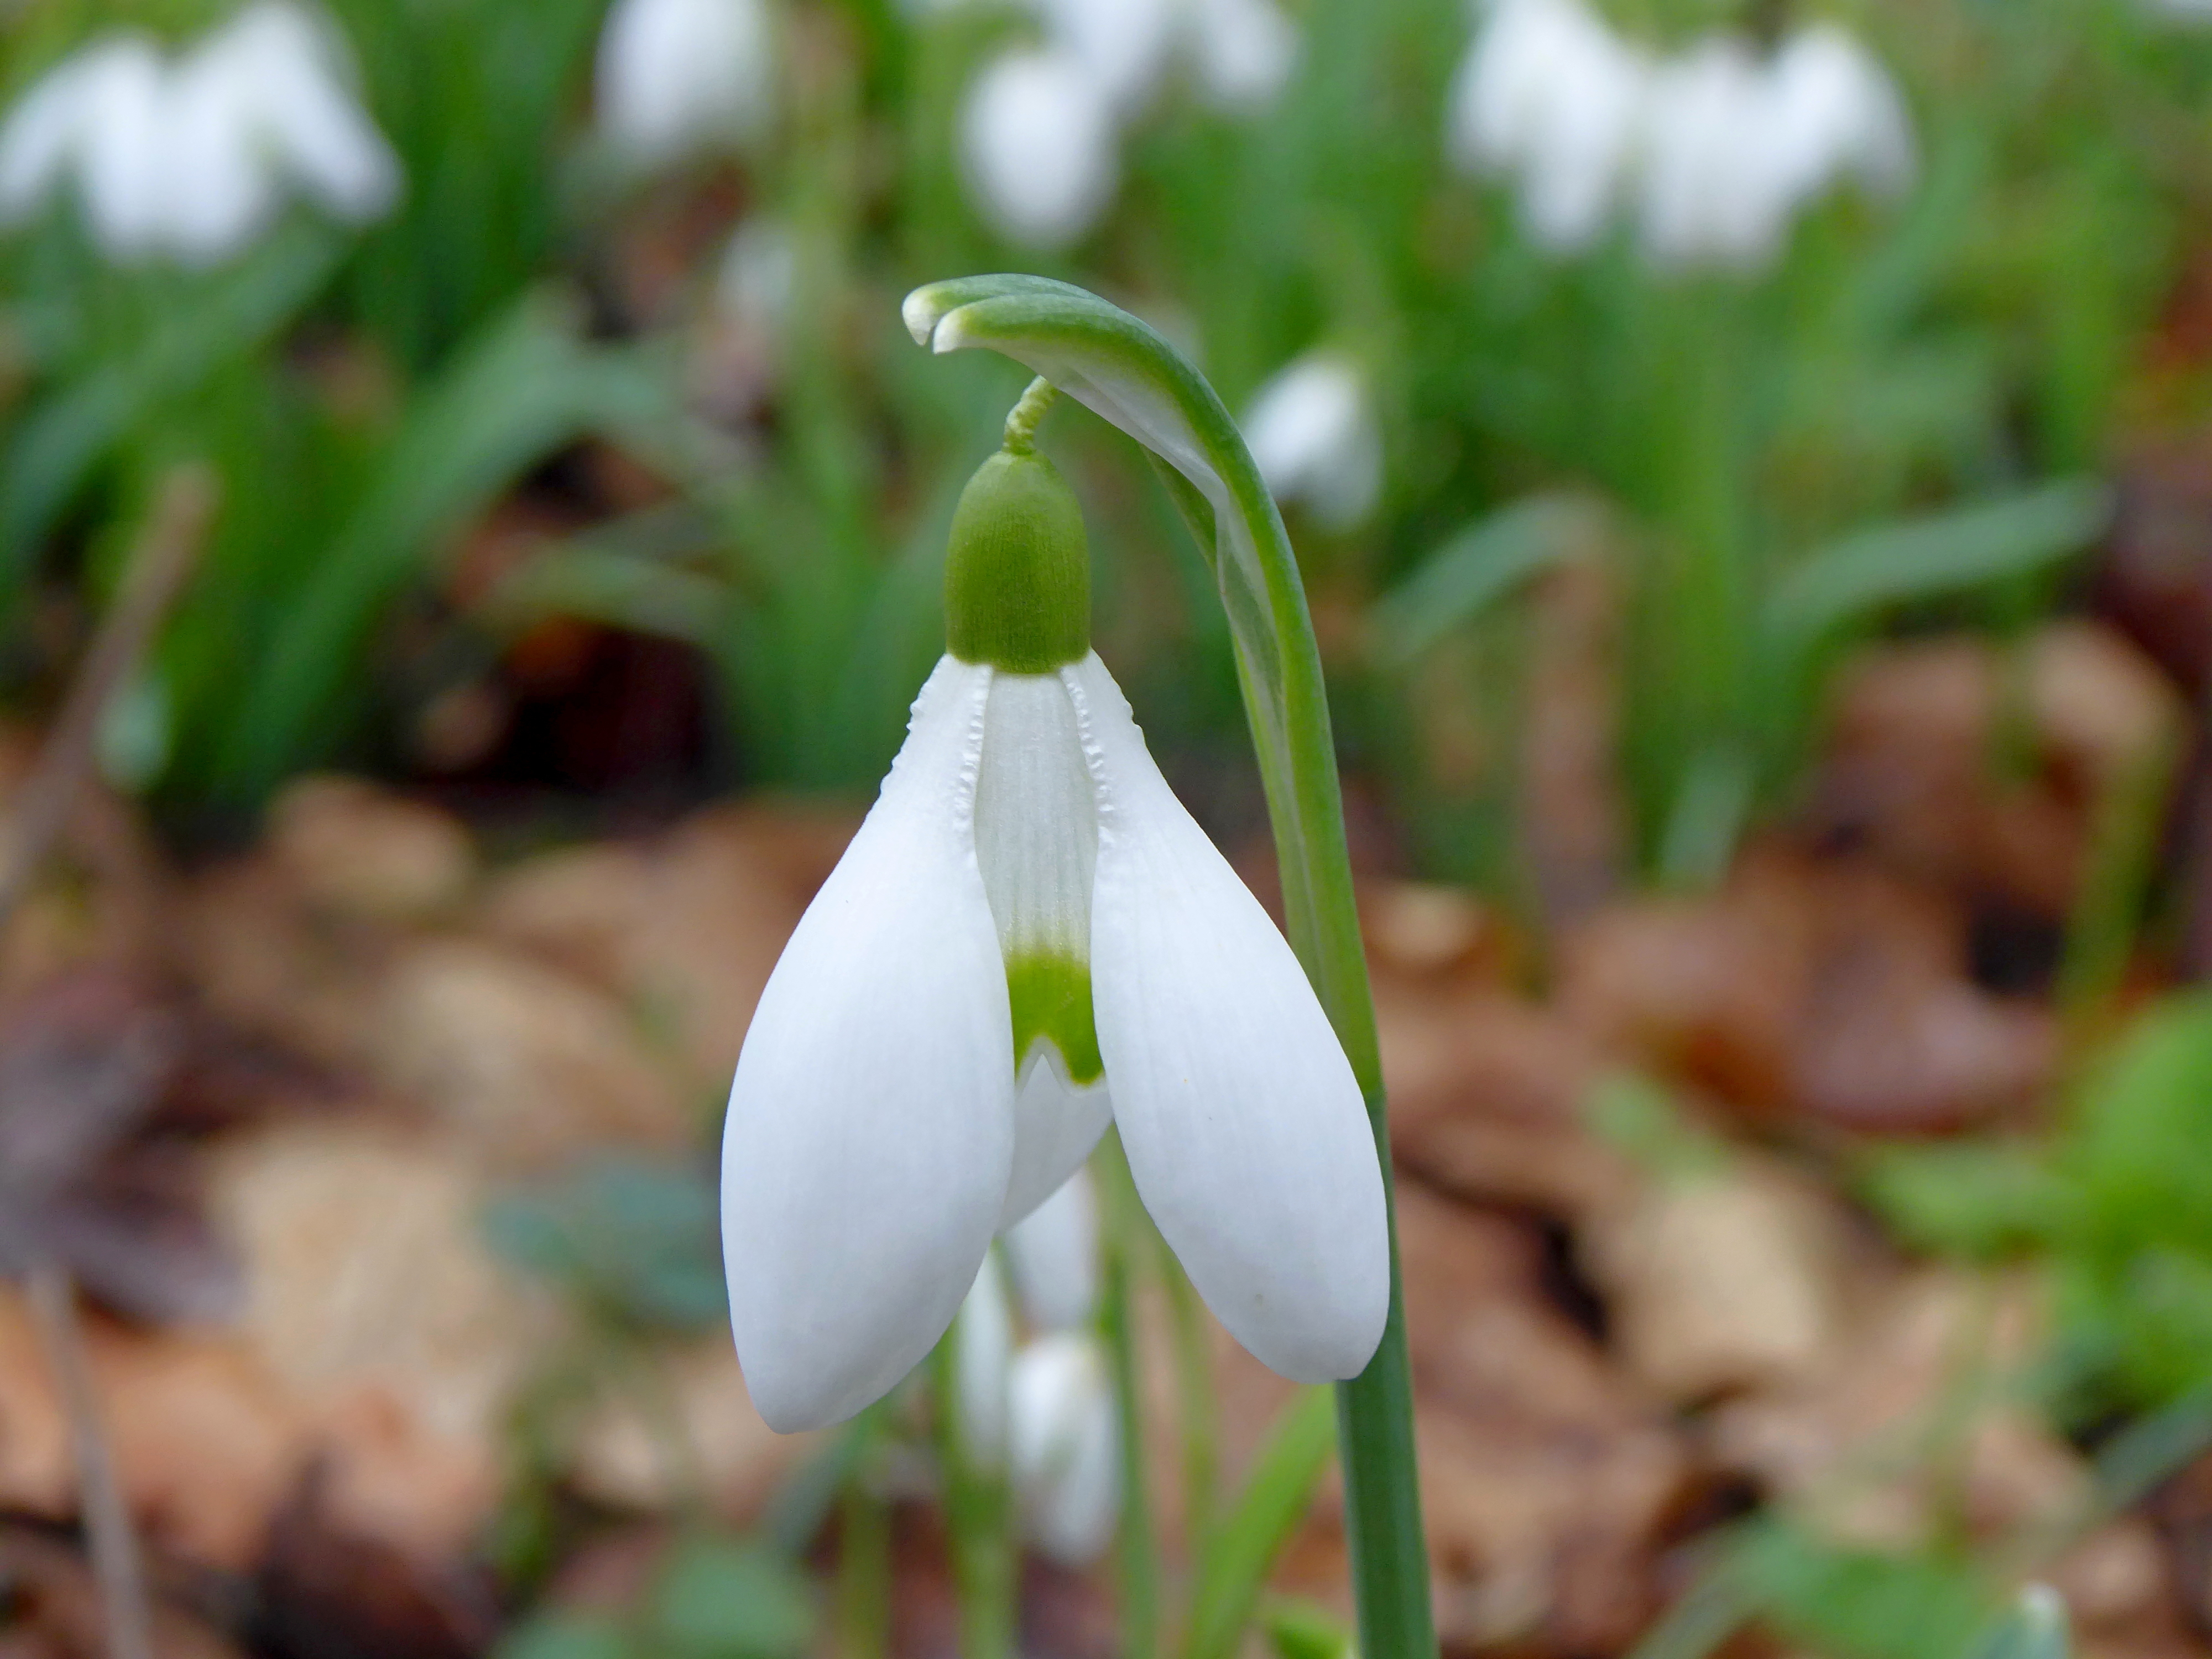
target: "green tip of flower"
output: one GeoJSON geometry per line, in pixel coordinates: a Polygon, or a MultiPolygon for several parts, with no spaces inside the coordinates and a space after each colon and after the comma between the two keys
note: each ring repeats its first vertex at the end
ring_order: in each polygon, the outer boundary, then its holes
{"type": "Polygon", "coordinates": [[[1008,450],[987,459],[965,488],[952,519],[945,581],[947,645],[954,657],[1014,673],[1044,673],[1081,659],[1090,649],[1090,600],[1087,542],[1079,506],[1056,468],[1041,454],[1008,450]]]}

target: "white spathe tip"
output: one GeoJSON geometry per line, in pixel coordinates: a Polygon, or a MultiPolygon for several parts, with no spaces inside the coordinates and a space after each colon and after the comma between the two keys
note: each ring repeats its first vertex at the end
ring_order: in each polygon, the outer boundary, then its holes
{"type": "Polygon", "coordinates": [[[1071,245],[1091,229],[1109,204],[1118,184],[1117,132],[1111,90],[1073,52],[1047,47],[1008,52],[986,66],[969,88],[961,118],[962,154],[971,194],[981,214],[1001,236],[1029,247],[1055,250],[1071,245]]]}
{"type": "Polygon", "coordinates": [[[776,74],[773,21],[763,0],[616,0],[602,31],[596,68],[597,113],[602,130],[617,149],[639,166],[663,165],[717,146],[744,143],[765,128],[772,114],[776,74]]]}
{"type": "Polygon", "coordinates": [[[1366,379],[1350,358],[1334,351],[1317,350],[1301,356],[1256,392],[1241,424],[1255,460],[1278,500],[1303,501],[1326,528],[1352,528],[1370,514],[1379,498],[1382,477],[1382,439],[1366,379]]]}
{"type": "Polygon", "coordinates": [[[1079,1567],[1098,1559],[1113,1538],[1121,1508],[1119,1425],[1108,1366],[1097,1341],[1086,1334],[1063,1333],[1031,1343],[1017,1353],[1008,1386],[1012,1464],[1017,1494],[1027,1529],[1042,1552],[1063,1565],[1079,1567]]]}

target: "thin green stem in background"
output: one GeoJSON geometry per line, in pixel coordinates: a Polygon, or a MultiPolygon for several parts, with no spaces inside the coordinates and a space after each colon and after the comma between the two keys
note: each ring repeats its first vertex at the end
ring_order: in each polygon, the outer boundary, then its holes
{"type": "MultiPolygon", "coordinates": [[[[1012,357],[1145,444],[1212,571],[1231,627],[1237,672],[1274,833],[1288,937],[1346,1052],[1363,1092],[1389,1197],[1390,1164],[1380,1056],[1346,842],[1326,687],[1298,567],[1272,496],[1223,401],[1188,361],[1146,324],[1078,287],[1037,277],[1005,274],[939,283],[914,291],[902,307],[910,331],[936,351],[983,346],[1012,357]]],[[[1365,1659],[1424,1659],[1436,1650],[1413,1434],[1411,1382],[1393,1215],[1390,1313],[1378,1351],[1361,1376],[1337,1386],[1346,1530],[1365,1659]]]]}
{"type": "Polygon", "coordinates": [[[1096,1158],[1104,1210],[1104,1282],[1099,1320],[1111,1364],[1118,1417],[1121,1498],[1116,1547],[1118,1611],[1124,1659],[1151,1659],[1158,1650],[1161,1582],[1160,1549],[1152,1510],[1144,1448],[1144,1419],[1136,1313],[1137,1266],[1146,1225],[1117,1135],[1109,1130],[1096,1158]]]}
{"type": "Polygon", "coordinates": [[[1203,1306],[1182,1266],[1160,1240],[1154,1253],[1167,1301],[1176,1380],[1185,1534],[1193,1551],[1202,1551],[1210,1537],[1215,1518],[1220,1443],[1219,1407],[1210,1349],[1210,1329],[1203,1306]]]}
{"type": "Polygon", "coordinates": [[[869,1478],[870,1448],[863,1448],[841,1505],[836,1597],[836,1651],[840,1659],[884,1659],[890,1650],[891,1557],[891,1527],[889,1504],[874,1488],[869,1478]]]}
{"type": "Polygon", "coordinates": [[[1008,1659],[1015,1652],[1018,1561],[1010,1489],[1003,1465],[1004,1448],[994,1451],[969,1444],[960,1404],[969,1382],[961,1376],[960,1327],[958,1321],[938,1346],[934,1357],[939,1449],[945,1482],[945,1510],[959,1616],[962,1659],[1008,1659]]]}

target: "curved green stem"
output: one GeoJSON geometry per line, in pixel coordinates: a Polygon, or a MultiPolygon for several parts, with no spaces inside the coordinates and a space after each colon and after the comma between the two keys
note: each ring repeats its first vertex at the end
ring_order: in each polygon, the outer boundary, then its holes
{"type": "MultiPolygon", "coordinates": [[[[1240,682],[1278,848],[1288,936],[1347,1054],[1367,1103],[1388,1193],[1390,1167],[1379,1051],[1343,826],[1341,799],[1320,659],[1296,561],[1275,505],[1227,409],[1198,370],[1146,324],[1078,287],[1031,276],[1004,274],[930,284],[908,296],[902,314],[915,338],[939,352],[967,347],[991,348],[1015,359],[1146,446],[1212,568],[1230,622],[1240,682]]],[[[1424,1659],[1436,1651],[1413,1444],[1412,1400],[1393,1218],[1391,1313],[1380,1348],[1364,1372],[1337,1389],[1347,1527],[1365,1659],[1424,1659]]]]}

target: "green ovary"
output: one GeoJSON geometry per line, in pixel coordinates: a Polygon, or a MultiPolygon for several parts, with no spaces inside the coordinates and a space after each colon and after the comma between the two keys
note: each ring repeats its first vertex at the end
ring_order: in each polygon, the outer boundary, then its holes
{"type": "Polygon", "coordinates": [[[1042,1036],[1057,1047],[1072,1082],[1081,1086],[1097,1081],[1103,1073],[1094,1024],[1091,979],[1087,964],[1066,955],[1047,951],[1024,951],[1009,957],[1006,963],[1015,1061],[1018,1070],[1036,1039],[1042,1036]]]}

